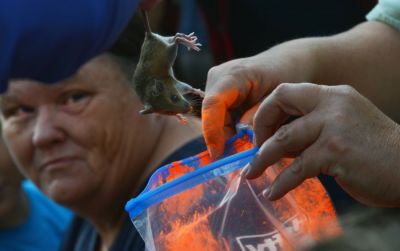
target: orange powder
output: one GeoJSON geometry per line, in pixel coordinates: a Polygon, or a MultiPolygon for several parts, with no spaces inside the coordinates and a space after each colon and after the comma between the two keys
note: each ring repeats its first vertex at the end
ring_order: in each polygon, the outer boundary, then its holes
{"type": "Polygon", "coordinates": [[[172,230],[170,234],[161,233],[159,236],[159,242],[158,242],[160,249],[158,250],[173,251],[220,251],[229,250],[227,243],[223,240],[218,241],[213,234],[210,229],[207,217],[209,212],[202,214],[195,213],[191,219],[190,223],[182,223],[178,221],[172,223],[172,230]]]}
{"type": "Polygon", "coordinates": [[[176,217],[177,215],[182,216],[188,215],[193,206],[203,197],[203,185],[199,185],[176,195],[171,197],[167,200],[162,203],[161,207],[166,218],[172,219],[176,217]]]}
{"type": "MultiPolygon", "coordinates": [[[[162,225],[167,226],[154,237],[157,250],[162,251],[178,251],[182,250],[197,251],[221,251],[230,250],[227,240],[215,236],[208,221],[209,217],[216,209],[212,207],[199,204],[206,191],[213,187],[207,182],[168,198],[158,206],[162,225]]],[[[314,179],[307,179],[304,183],[282,199],[270,203],[274,214],[280,222],[285,222],[295,217],[299,220],[300,225],[299,232],[293,234],[295,243],[288,243],[283,237],[283,250],[292,250],[292,245],[296,246],[296,237],[297,235],[299,246],[309,235],[310,239],[319,240],[339,234],[340,230],[336,220],[336,214],[330,199],[322,185],[315,177],[314,179]]],[[[267,169],[266,175],[254,180],[249,181],[256,195],[260,196],[265,188],[269,186],[278,173],[291,164],[294,159],[284,159],[275,165],[267,169]]],[[[175,161],[169,169],[169,175],[165,181],[172,180],[194,170],[194,166],[183,165],[175,161]]],[[[232,145],[236,153],[247,150],[253,147],[248,136],[236,140],[232,145]]],[[[207,152],[203,152],[197,155],[200,167],[205,166],[211,162],[207,152]]],[[[229,173],[227,188],[234,178],[240,171],[229,173]]],[[[267,219],[260,223],[267,227],[270,223],[267,219]]],[[[210,194],[216,194],[220,192],[212,188],[210,194]]],[[[287,232],[285,228],[277,230],[282,231],[287,232]]],[[[159,182],[163,181],[160,174],[159,182]]]]}
{"type": "Polygon", "coordinates": [[[204,152],[200,154],[198,154],[198,155],[200,163],[201,168],[202,167],[211,163],[211,160],[208,154],[208,152],[204,152]]]}
{"type": "Polygon", "coordinates": [[[186,165],[182,165],[178,163],[180,162],[174,162],[174,165],[169,168],[169,174],[167,178],[166,179],[167,182],[174,179],[179,177],[194,170],[194,168],[190,166],[186,165]]]}
{"type": "Polygon", "coordinates": [[[319,240],[327,237],[331,237],[336,235],[341,232],[340,228],[336,220],[336,213],[331,202],[329,197],[322,185],[317,179],[307,179],[300,187],[296,188],[293,192],[294,198],[298,205],[300,205],[303,212],[306,212],[309,219],[308,222],[308,228],[310,232],[314,239],[319,240]]]}

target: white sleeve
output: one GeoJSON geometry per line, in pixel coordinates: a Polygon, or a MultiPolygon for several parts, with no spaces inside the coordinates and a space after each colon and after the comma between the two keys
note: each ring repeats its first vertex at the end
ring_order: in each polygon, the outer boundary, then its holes
{"type": "Polygon", "coordinates": [[[400,31],[400,0],[379,0],[379,2],[366,16],[367,20],[372,21],[379,21],[387,24],[400,31]]]}

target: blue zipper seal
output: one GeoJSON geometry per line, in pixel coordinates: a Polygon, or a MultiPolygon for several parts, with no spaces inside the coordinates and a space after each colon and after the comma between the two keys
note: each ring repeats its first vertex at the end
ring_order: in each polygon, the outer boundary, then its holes
{"type": "MultiPolygon", "coordinates": [[[[256,147],[224,158],[223,158],[201,168],[172,180],[157,187],[150,191],[148,191],[150,182],[149,182],[144,190],[137,197],[130,200],[126,204],[125,209],[129,214],[130,218],[133,219],[149,207],[190,188],[191,188],[207,181],[213,178],[224,175],[241,168],[250,161],[257,152],[260,149],[256,147]],[[222,170],[217,170],[222,166],[227,165],[227,167],[222,170]]],[[[238,138],[243,137],[245,133],[252,139],[253,134],[251,130],[247,128],[245,128],[236,135],[228,140],[225,144],[229,147],[231,143],[238,138]]],[[[194,157],[190,157],[181,161],[183,163],[193,161],[194,157]]],[[[156,171],[149,180],[155,175],[160,173],[156,171]]],[[[162,166],[158,171],[163,169],[162,166]]],[[[229,152],[229,148],[226,152],[229,152]]]]}

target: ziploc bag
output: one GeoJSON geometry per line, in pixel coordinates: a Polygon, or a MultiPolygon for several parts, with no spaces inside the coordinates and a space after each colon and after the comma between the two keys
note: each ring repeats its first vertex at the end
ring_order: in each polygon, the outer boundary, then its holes
{"type": "Polygon", "coordinates": [[[267,169],[261,177],[254,180],[248,180],[240,175],[241,168],[245,166],[252,158],[258,149],[252,147],[252,131],[246,128],[226,142],[226,151],[223,158],[212,163],[207,152],[200,153],[192,157],[163,166],[152,175],[144,191],[137,197],[129,201],[125,208],[129,213],[131,220],[145,242],[147,250],[167,251],[171,250],[176,251],[183,250],[187,251],[242,250],[255,251],[262,250],[298,250],[320,239],[338,234],[340,230],[337,224],[335,211],[327,194],[320,182],[315,178],[306,180],[303,184],[279,200],[272,202],[263,196],[263,191],[271,184],[279,170],[288,166],[292,160],[284,159],[267,169]]]}

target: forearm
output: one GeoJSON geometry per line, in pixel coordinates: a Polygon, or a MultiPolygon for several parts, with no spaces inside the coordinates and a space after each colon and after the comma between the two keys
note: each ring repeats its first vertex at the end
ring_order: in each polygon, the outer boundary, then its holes
{"type": "Polygon", "coordinates": [[[399,68],[400,62],[400,32],[382,23],[374,22],[366,22],[346,32],[330,37],[314,41],[314,48],[312,51],[313,62],[311,82],[333,85],[336,84],[348,84],[352,86],[369,99],[391,118],[398,122],[400,121],[400,111],[398,108],[400,105],[400,72],[399,68]]]}
{"type": "MultiPolygon", "coordinates": [[[[397,31],[382,23],[372,22],[367,22],[356,27],[351,30],[334,36],[298,39],[283,43],[252,57],[233,60],[212,68],[208,74],[207,81],[206,96],[203,102],[203,130],[207,144],[211,152],[222,154],[224,133],[232,128],[229,116],[238,108],[246,110],[262,101],[281,83],[295,83],[308,82],[329,85],[347,84],[351,85],[375,104],[381,110],[395,121],[400,122],[400,97],[400,71],[398,67],[400,59],[400,32],[397,31]]],[[[304,96],[305,100],[310,97],[304,96]]]]}
{"type": "Polygon", "coordinates": [[[400,32],[382,23],[374,22],[365,22],[344,33],[328,37],[322,37],[306,38],[289,41],[276,46],[254,57],[256,58],[254,67],[260,75],[263,83],[272,83],[273,88],[282,82],[309,82],[328,85],[350,84],[370,100],[395,121],[400,121],[400,110],[396,108],[400,106],[400,72],[399,68],[400,60],[400,32]],[[276,74],[271,74],[267,69],[272,69],[276,74]]]}

